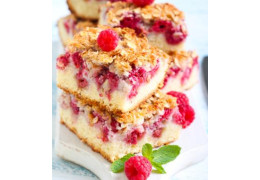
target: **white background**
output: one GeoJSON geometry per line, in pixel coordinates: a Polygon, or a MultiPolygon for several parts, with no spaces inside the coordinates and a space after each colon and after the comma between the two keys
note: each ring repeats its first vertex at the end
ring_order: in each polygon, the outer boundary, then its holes
{"type": "MultiPolygon", "coordinates": [[[[52,13],[50,0],[40,1],[32,0],[14,1],[2,1],[0,8],[1,26],[0,31],[1,65],[0,74],[1,86],[0,101],[1,105],[0,156],[0,179],[51,179],[51,71],[52,13]]],[[[259,23],[259,6],[258,1],[248,0],[210,0],[209,5],[209,126],[209,179],[217,180],[221,179],[260,179],[259,169],[260,154],[260,130],[259,103],[260,81],[259,34],[260,30],[259,23]]]]}

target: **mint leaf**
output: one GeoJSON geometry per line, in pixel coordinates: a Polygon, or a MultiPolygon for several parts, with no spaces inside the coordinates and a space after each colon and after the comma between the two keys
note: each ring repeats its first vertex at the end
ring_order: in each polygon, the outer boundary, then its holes
{"type": "Polygon", "coordinates": [[[144,146],[143,144],[142,151],[142,155],[147,158],[147,159],[151,161],[152,159],[151,155],[152,153],[152,145],[148,143],[147,142],[144,146]]]}
{"type": "Polygon", "coordinates": [[[133,154],[128,154],[126,155],[120,159],[117,160],[112,163],[110,168],[112,172],[116,173],[120,172],[124,170],[124,165],[127,160],[134,156],[133,154]]]}
{"type": "Polygon", "coordinates": [[[152,152],[153,162],[160,164],[165,164],[173,160],[179,155],[181,148],[179,146],[175,145],[166,145],[168,146],[164,146],[160,148],[159,149],[152,152]]]}
{"type": "Polygon", "coordinates": [[[165,174],[166,172],[162,166],[162,165],[152,161],[151,163],[152,165],[156,170],[153,170],[153,172],[161,174],[165,174]]]}

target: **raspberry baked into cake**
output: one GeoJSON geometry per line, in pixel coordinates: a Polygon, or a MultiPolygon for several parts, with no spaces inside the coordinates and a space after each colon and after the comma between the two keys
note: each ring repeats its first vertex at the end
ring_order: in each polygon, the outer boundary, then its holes
{"type": "Polygon", "coordinates": [[[195,115],[193,108],[189,104],[188,98],[184,94],[176,92],[170,92],[168,95],[158,91],[145,101],[140,104],[136,109],[125,113],[109,113],[94,105],[88,105],[88,101],[83,101],[70,94],[63,92],[59,98],[61,123],[65,124],[73,132],[84,142],[90,146],[93,150],[98,152],[109,161],[112,162],[120,158],[129,153],[137,153],[141,151],[142,146],[146,143],[150,143],[154,147],[160,146],[175,141],[179,136],[180,130],[190,125],[194,119],[195,115]]]}
{"type": "Polygon", "coordinates": [[[58,25],[59,34],[62,44],[65,46],[68,41],[72,39],[75,34],[87,27],[96,27],[97,25],[97,23],[93,21],[87,20],[80,20],[76,18],[72,13],[71,15],[69,15],[60,19],[59,18],[58,25]]]}
{"type": "Polygon", "coordinates": [[[195,51],[174,51],[176,52],[171,52],[168,54],[172,56],[172,60],[170,64],[163,84],[162,91],[166,92],[166,93],[170,91],[183,91],[189,89],[195,85],[198,82],[199,72],[198,56],[195,51]]]}
{"type": "Polygon", "coordinates": [[[114,3],[108,3],[100,8],[101,10],[99,20],[99,24],[104,25],[108,25],[112,27],[128,27],[134,29],[138,35],[142,34],[146,35],[149,41],[152,45],[157,47],[167,52],[175,50],[183,49],[184,43],[187,36],[188,35],[185,22],[184,21],[184,13],[172,5],[167,3],[161,4],[156,4],[148,5],[143,7],[139,7],[132,3],[124,2],[116,2],[114,3]]]}
{"type": "Polygon", "coordinates": [[[169,55],[157,48],[150,46],[146,37],[136,36],[134,30],[127,28],[111,28],[105,27],[91,28],[87,28],[75,35],[73,40],[67,46],[66,53],[57,58],[57,83],[58,87],[68,92],[77,96],[82,99],[86,99],[110,111],[115,111],[126,112],[135,108],[143,101],[153,94],[163,82],[170,60],[169,55]]]}

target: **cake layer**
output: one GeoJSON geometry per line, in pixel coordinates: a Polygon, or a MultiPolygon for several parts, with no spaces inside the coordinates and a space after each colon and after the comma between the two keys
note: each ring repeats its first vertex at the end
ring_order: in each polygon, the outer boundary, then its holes
{"type": "Polygon", "coordinates": [[[106,3],[108,1],[106,0],[67,0],[67,3],[69,8],[71,12],[71,13],[76,15],[76,17],[84,19],[90,19],[97,20],[99,16],[99,10],[100,6],[106,3]]]}
{"type": "Polygon", "coordinates": [[[59,97],[60,107],[60,113],[61,123],[65,124],[72,131],[84,142],[90,146],[93,150],[98,152],[104,156],[108,160],[112,162],[120,158],[129,153],[137,153],[141,151],[142,146],[146,143],[150,143],[154,147],[160,146],[175,141],[179,136],[182,126],[177,124],[175,121],[181,114],[176,103],[176,98],[159,92],[158,92],[145,102],[141,104],[139,108],[124,114],[115,114],[100,110],[100,108],[96,106],[92,106],[88,105],[76,98],[72,94],[64,93],[59,97]]]}
{"type": "Polygon", "coordinates": [[[113,28],[114,31],[117,32],[120,37],[119,43],[115,50],[107,52],[101,50],[97,43],[98,34],[108,27],[91,28],[87,28],[75,35],[73,40],[68,44],[66,53],[57,58],[57,85],[62,89],[94,103],[98,103],[102,107],[110,111],[117,111],[126,112],[131,110],[138,106],[143,101],[153,94],[158,87],[163,84],[163,81],[167,70],[170,57],[162,51],[149,45],[147,39],[144,37],[137,37],[132,29],[124,28],[113,28]]]}
{"type": "Polygon", "coordinates": [[[82,30],[86,27],[95,27],[97,23],[89,20],[80,20],[76,18],[72,13],[71,15],[69,15],[60,19],[59,18],[58,25],[59,35],[62,43],[65,47],[69,40],[72,40],[73,36],[78,32],[82,30]]]}
{"type": "Polygon", "coordinates": [[[184,20],[184,14],[174,6],[170,4],[166,3],[162,4],[154,4],[142,7],[138,7],[131,3],[123,2],[116,2],[114,3],[108,3],[101,7],[99,20],[99,24],[104,25],[108,25],[112,27],[128,27],[134,29],[137,34],[141,35],[146,35],[149,41],[152,45],[157,47],[167,52],[170,51],[179,50],[183,49],[185,40],[188,34],[184,20]]]}
{"type": "Polygon", "coordinates": [[[164,92],[175,91],[183,91],[192,88],[198,81],[199,76],[199,72],[198,55],[194,52],[196,51],[174,51],[176,52],[172,52],[169,54],[173,57],[171,62],[165,78],[164,81],[163,87],[160,89],[164,92]]]}

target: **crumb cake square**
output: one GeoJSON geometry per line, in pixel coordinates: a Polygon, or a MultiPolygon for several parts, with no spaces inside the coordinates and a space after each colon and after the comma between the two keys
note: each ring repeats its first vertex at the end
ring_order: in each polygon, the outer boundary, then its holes
{"type": "Polygon", "coordinates": [[[199,74],[198,54],[194,51],[176,51],[174,52],[170,52],[169,54],[171,55],[172,59],[169,66],[163,85],[161,89],[163,92],[176,91],[183,91],[191,88],[198,82],[199,74]]]}
{"type": "Polygon", "coordinates": [[[136,36],[134,30],[127,28],[113,28],[103,27],[93,28],[87,27],[86,29],[75,35],[73,40],[66,46],[66,53],[57,58],[57,83],[58,87],[72,94],[78,95],[81,99],[85,99],[102,107],[110,111],[115,111],[126,112],[135,108],[140,103],[152,95],[163,82],[170,60],[170,56],[164,52],[155,47],[150,46],[146,37],[136,36]],[[111,30],[119,36],[118,44],[114,50],[108,52],[101,49],[97,42],[100,32],[107,29],[111,30]]]}
{"type": "Polygon", "coordinates": [[[83,19],[90,19],[97,20],[99,16],[99,10],[100,6],[105,4],[108,0],[67,0],[68,7],[72,14],[75,14],[76,17],[83,19]]]}
{"type": "Polygon", "coordinates": [[[62,124],[64,124],[73,132],[85,143],[91,147],[94,151],[98,152],[111,163],[129,153],[137,153],[141,151],[142,147],[145,143],[150,143],[154,148],[174,141],[177,139],[182,128],[186,128],[193,120],[195,115],[193,109],[188,104],[188,100],[186,96],[181,95],[177,92],[173,92],[169,95],[158,91],[148,99],[135,109],[126,113],[112,113],[105,111],[94,105],[88,105],[88,101],[83,101],[79,99],[74,95],[63,92],[59,98],[60,118],[62,124]],[[177,100],[176,96],[181,99],[177,100]]]}
{"type": "Polygon", "coordinates": [[[149,5],[142,7],[138,7],[131,3],[125,2],[108,3],[102,6],[100,11],[99,24],[104,25],[108,25],[112,27],[128,27],[134,29],[137,34],[142,34],[146,35],[149,41],[152,45],[157,47],[167,52],[170,51],[183,49],[184,43],[186,38],[188,34],[184,20],[184,13],[171,4],[166,3],[162,4],[155,4],[149,5]]]}
{"type": "Polygon", "coordinates": [[[78,19],[72,14],[70,15],[69,15],[60,19],[59,18],[58,25],[58,29],[60,38],[63,45],[65,46],[68,41],[72,39],[75,34],[87,27],[95,27],[97,26],[97,22],[88,20],[82,20],[78,19]]]}

